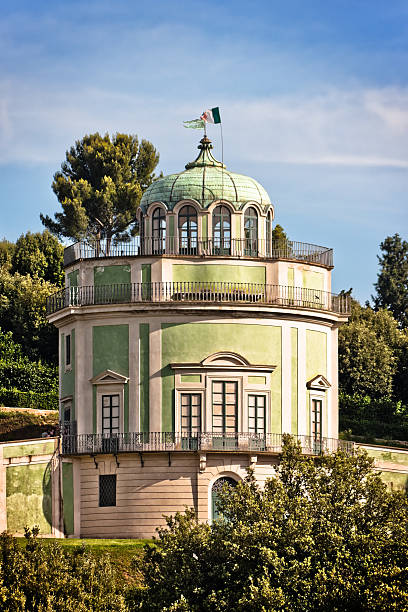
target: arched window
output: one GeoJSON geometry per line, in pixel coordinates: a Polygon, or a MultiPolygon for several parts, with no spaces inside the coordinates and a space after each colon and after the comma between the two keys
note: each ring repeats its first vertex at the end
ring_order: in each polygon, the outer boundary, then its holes
{"type": "Polygon", "coordinates": [[[266,256],[270,257],[272,252],[272,214],[270,210],[267,214],[266,221],[266,236],[265,234],[266,240],[266,256]]]}
{"type": "Polygon", "coordinates": [[[197,223],[197,211],[192,205],[186,205],[181,208],[179,212],[178,219],[179,245],[179,252],[182,254],[193,255],[197,253],[197,242],[198,238],[197,223]]]}
{"type": "Polygon", "coordinates": [[[166,234],[166,218],[165,211],[161,207],[157,207],[153,212],[152,221],[152,254],[160,254],[165,252],[166,234]]]}
{"type": "Polygon", "coordinates": [[[220,205],[215,208],[213,212],[213,248],[214,254],[229,255],[231,254],[231,215],[229,210],[225,205],[220,205]]]}
{"type": "Polygon", "coordinates": [[[221,477],[216,480],[213,484],[211,491],[212,515],[212,521],[222,519],[222,515],[218,508],[219,496],[219,491],[225,484],[232,488],[237,485],[237,481],[230,477],[221,477]]]}
{"type": "Polygon", "coordinates": [[[246,209],[244,217],[244,224],[245,246],[245,255],[253,256],[257,256],[258,252],[258,217],[257,212],[254,207],[250,207],[246,209]]]}

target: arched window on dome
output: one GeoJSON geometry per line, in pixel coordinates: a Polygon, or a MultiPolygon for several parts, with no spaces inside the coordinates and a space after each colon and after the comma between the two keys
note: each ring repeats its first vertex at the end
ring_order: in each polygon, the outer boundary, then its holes
{"type": "Polygon", "coordinates": [[[267,214],[266,221],[266,235],[265,233],[266,241],[266,257],[270,257],[272,253],[272,214],[270,210],[267,214]]]}
{"type": "Polygon", "coordinates": [[[245,246],[245,255],[254,256],[258,256],[258,216],[257,212],[254,207],[250,207],[246,209],[244,217],[244,224],[245,246]]]}
{"type": "Polygon", "coordinates": [[[165,252],[166,240],[166,218],[165,211],[161,207],[157,207],[153,212],[152,219],[152,254],[160,254],[165,252]]]}
{"type": "Polygon", "coordinates": [[[231,254],[231,214],[228,208],[222,204],[214,208],[212,221],[213,223],[213,248],[214,254],[229,255],[231,254]]]}
{"type": "Polygon", "coordinates": [[[237,481],[230,477],[225,476],[217,479],[213,484],[211,490],[211,511],[212,516],[211,517],[212,521],[221,520],[224,518],[218,507],[219,501],[219,493],[220,489],[226,485],[232,489],[237,486],[237,481]]]}
{"type": "Polygon", "coordinates": [[[193,255],[197,254],[198,227],[197,224],[197,211],[192,205],[185,205],[180,209],[178,217],[179,252],[180,254],[193,255]]]}

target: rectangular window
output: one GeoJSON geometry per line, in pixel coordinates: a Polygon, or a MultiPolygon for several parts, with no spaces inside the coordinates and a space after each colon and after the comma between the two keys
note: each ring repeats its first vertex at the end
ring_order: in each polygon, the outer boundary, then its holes
{"type": "Polygon", "coordinates": [[[64,423],[70,422],[71,420],[71,406],[67,406],[69,407],[65,407],[63,411],[63,419],[64,423]]]}
{"type": "Polygon", "coordinates": [[[69,334],[65,336],[65,365],[70,367],[71,363],[71,335],[69,334]]]}
{"type": "Polygon", "coordinates": [[[322,433],[321,429],[322,413],[322,400],[312,399],[312,404],[311,427],[311,433],[313,441],[317,442],[321,442],[322,433]]]}
{"type": "Polygon", "coordinates": [[[201,429],[201,394],[185,393],[181,393],[181,428],[182,432],[190,432],[199,433],[201,429]]]}
{"type": "Polygon", "coordinates": [[[103,435],[111,436],[113,434],[119,434],[119,394],[113,395],[102,395],[102,431],[103,435]]]}
{"type": "Polygon", "coordinates": [[[212,398],[212,405],[213,433],[237,433],[237,416],[238,408],[237,404],[238,388],[237,382],[233,381],[213,381],[212,398]]]}
{"type": "Polygon", "coordinates": [[[266,395],[254,395],[250,394],[252,395],[248,395],[248,429],[249,433],[262,434],[263,436],[266,432],[266,395]]]}
{"type": "Polygon", "coordinates": [[[116,506],[116,475],[99,475],[99,506],[101,507],[116,506]]]}

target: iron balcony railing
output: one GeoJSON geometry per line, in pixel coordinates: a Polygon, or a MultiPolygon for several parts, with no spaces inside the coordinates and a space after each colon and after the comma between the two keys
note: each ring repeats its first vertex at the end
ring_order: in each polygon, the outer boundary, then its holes
{"type": "MultiPolygon", "coordinates": [[[[140,452],[214,451],[253,452],[278,453],[282,452],[283,438],[282,434],[231,433],[152,432],[148,433],[126,433],[105,435],[97,434],[62,435],[62,453],[66,455],[81,455],[110,454],[140,452]]],[[[352,442],[330,438],[317,439],[311,436],[300,436],[292,436],[299,441],[303,454],[316,455],[335,452],[340,449],[348,453],[352,453],[354,446],[352,442]]]]}
{"type": "Polygon", "coordinates": [[[65,248],[64,255],[64,265],[66,266],[78,260],[84,259],[95,258],[141,256],[158,256],[162,255],[181,256],[218,257],[224,256],[239,257],[249,257],[273,259],[287,259],[319,264],[329,267],[333,267],[333,250],[329,248],[306,243],[287,240],[270,241],[258,239],[230,239],[232,238],[198,240],[197,238],[153,237],[142,238],[138,236],[127,242],[116,243],[112,240],[105,240],[81,241],[65,248]]]}
{"type": "Polygon", "coordinates": [[[104,285],[100,286],[68,287],[47,298],[47,314],[51,314],[67,307],[76,307],[94,305],[136,303],[150,302],[155,303],[210,303],[255,304],[324,310],[340,314],[348,314],[350,310],[350,297],[342,294],[338,295],[319,290],[298,287],[251,283],[207,282],[170,282],[136,283],[104,285]]]}

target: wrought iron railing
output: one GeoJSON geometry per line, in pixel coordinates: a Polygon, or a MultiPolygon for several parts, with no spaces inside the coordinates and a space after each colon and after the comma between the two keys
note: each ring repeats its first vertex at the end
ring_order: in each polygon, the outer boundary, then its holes
{"type": "MultiPolygon", "coordinates": [[[[110,435],[96,434],[62,435],[62,453],[68,455],[80,455],[109,454],[158,451],[165,452],[188,451],[257,452],[278,453],[282,452],[283,438],[282,434],[231,433],[152,432],[148,433],[125,433],[110,435]]],[[[352,442],[330,438],[315,439],[313,436],[292,436],[299,441],[303,454],[316,455],[324,453],[331,453],[341,449],[348,453],[352,453],[354,446],[352,442]]]]}
{"type": "Polygon", "coordinates": [[[338,295],[319,290],[299,287],[251,283],[211,282],[170,282],[136,283],[104,285],[100,286],[68,287],[47,298],[47,314],[51,314],[64,308],[94,305],[134,303],[143,302],[166,303],[236,303],[266,305],[325,310],[341,314],[348,314],[350,309],[350,297],[342,294],[338,295]]]}
{"type": "Polygon", "coordinates": [[[189,256],[222,257],[222,256],[296,260],[319,264],[329,267],[333,267],[333,250],[329,248],[306,243],[287,240],[272,241],[253,239],[234,239],[228,238],[199,240],[195,238],[157,237],[159,238],[149,237],[142,238],[138,236],[129,241],[116,243],[112,240],[105,240],[81,241],[65,248],[64,255],[64,265],[68,265],[78,260],[92,258],[169,255],[174,256],[189,256]]]}

